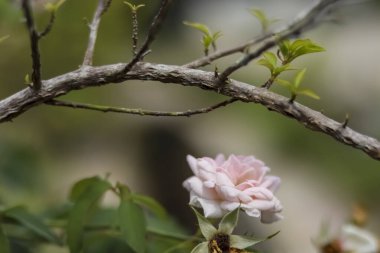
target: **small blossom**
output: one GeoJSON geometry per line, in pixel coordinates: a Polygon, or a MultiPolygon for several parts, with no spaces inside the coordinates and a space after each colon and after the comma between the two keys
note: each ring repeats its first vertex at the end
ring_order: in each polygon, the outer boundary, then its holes
{"type": "Polygon", "coordinates": [[[197,159],[190,155],[187,156],[187,160],[190,167],[195,175],[184,181],[183,185],[190,193],[190,204],[194,206],[203,208],[205,217],[219,218],[228,212],[235,209],[240,206],[241,210],[245,211],[247,215],[260,218],[263,223],[270,223],[278,220],[282,218],[280,214],[282,207],[279,201],[274,194],[280,184],[280,177],[266,175],[270,170],[264,163],[253,156],[242,156],[230,155],[227,160],[221,153],[214,159],[207,157],[197,159]]]}
{"type": "Polygon", "coordinates": [[[342,248],[342,252],[365,253],[376,253],[379,251],[379,247],[377,239],[373,234],[366,230],[357,226],[351,224],[347,224],[342,226],[339,240],[342,248]]]}

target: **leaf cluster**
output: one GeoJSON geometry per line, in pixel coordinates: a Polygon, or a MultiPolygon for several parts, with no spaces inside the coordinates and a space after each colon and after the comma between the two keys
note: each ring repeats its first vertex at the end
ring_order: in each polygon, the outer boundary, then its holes
{"type": "MultiPolygon", "coordinates": [[[[80,253],[95,248],[91,245],[97,245],[106,238],[117,241],[124,248],[126,253],[141,253],[149,251],[147,247],[153,242],[147,235],[152,229],[152,221],[158,219],[163,224],[168,223],[169,219],[165,210],[157,201],[150,197],[132,192],[127,186],[120,183],[113,185],[106,179],[95,176],[83,179],[74,184],[69,194],[70,205],[67,205],[58,212],[54,212],[54,218],[50,217],[48,224],[42,217],[34,215],[24,207],[18,206],[0,210],[0,253],[11,253],[10,249],[14,239],[20,237],[24,240],[45,243],[49,243],[60,246],[68,246],[70,253],[80,253]],[[114,193],[119,199],[119,206],[115,209],[105,209],[100,206],[102,199],[107,192],[114,193]],[[53,226],[60,229],[52,229],[53,226]]],[[[154,233],[160,234],[161,241],[168,247],[173,244],[173,240],[165,244],[165,238],[176,238],[175,235],[160,230],[163,226],[155,226],[154,233]]]]}
{"type": "Polygon", "coordinates": [[[223,34],[219,31],[218,31],[214,33],[205,25],[200,23],[197,23],[185,21],[182,23],[187,26],[191,27],[199,31],[203,34],[201,41],[202,44],[204,48],[204,52],[207,57],[210,47],[212,47],[215,51],[216,49],[216,42],[222,35],[223,34]]]}
{"type": "Polygon", "coordinates": [[[279,51],[278,55],[281,60],[284,64],[287,64],[291,62],[297,58],[303,55],[312,53],[316,53],[325,51],[325,49],[312,41],[309,39],[298,39],[292,42],[290,40],[286,39],[287,40],[283,40],[278,43],[279,47],[279,51]]]}
{"type": "Polygon", "coordinates": [[[316,93],[309,89],[301,89],[300,84],[305,76],[306,68],[298,72],[293,82],[285,81],[287,80],[278,79],[278,77],[282,72],[291,70],[295,70],[295,68],[292,68],[290,64],[297,58],[303,55],[325,51],[323,50],[325,49],[310,40],[311,39],[298,39],[292,42],[289,40],[283,40],[278,43],[279,47],[276,55],[271,52],[265,52],[262,58],[258,60],[258,64],[264,66],[269,70],[271,75],[267,82],[262,86],[268,88],[275,82],[283,86],[289,90],[291,94],[291,98],[290,101],[293,102],[297,95],[305,95],[315,99],[319,99],[319,97],[316,93]]]}
{"type": "Polygon", "coordinates": [[[263,54],[263,58],[258,61],[258,64],[268,68],[272,76],[277,76],[281,73],[288,70],[294,70],[290,68],[290,64],[282,64],[278,65],[278,61],[276,56],[274,53],[270,52],[266,52],[263,54]]]}

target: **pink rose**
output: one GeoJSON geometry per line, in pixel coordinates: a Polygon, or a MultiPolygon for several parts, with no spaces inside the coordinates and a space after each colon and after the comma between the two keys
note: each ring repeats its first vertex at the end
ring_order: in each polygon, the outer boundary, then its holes
{"type": "Polygon", "coordinates": [[[280,177],[266,175],[270,170],[264,163],[253,156],[240,156],[230,155],[226,161],[225,156],[220,154],[214,159],[207,157],[197,159],[190,155],[187,156],[187,162],[195,175],[184,181],[183,185],[190,193],[190,204],[194,206],[203,208],[205,217],[218,218],[240,206],[241,209],[245,211],[247,215],[255,217],[260,217],[263,223],[270,223],[278,220],[282,218],[280,214],[282,207],[279,201],[274,195],[274,193],[280,185],[280,177]]]}

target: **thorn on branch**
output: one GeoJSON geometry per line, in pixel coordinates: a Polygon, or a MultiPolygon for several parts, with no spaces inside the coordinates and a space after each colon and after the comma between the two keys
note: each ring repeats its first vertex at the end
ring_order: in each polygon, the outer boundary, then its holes
{"type": "Polygon", "coordinates": [[[218,79],[219,75],[218,71],[218,67],[216,66],[215,65],[214,74],[214,78],[218,79]]]}
{"type": "Polygon", "coordinates": [[[342,129],[345,129],[346,128],[348,124],[350,119],[350,116],[347,112],[345,118],[345,119],[341,126],[342,129]]]}

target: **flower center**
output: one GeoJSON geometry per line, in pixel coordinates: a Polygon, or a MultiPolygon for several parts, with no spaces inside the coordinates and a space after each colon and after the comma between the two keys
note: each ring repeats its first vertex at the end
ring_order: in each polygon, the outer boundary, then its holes
{"type": "Polygon", "coordinates": [[[208,246],[209,248],[209,252],[216,253],[220,253],[229,252],[230,246],[230,239],[228,234],[218,233],[214,235],[214,236],[210,241],[208,246]]]}

